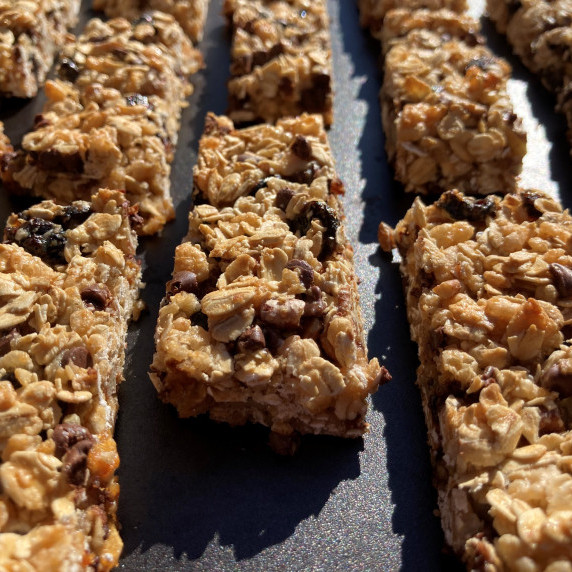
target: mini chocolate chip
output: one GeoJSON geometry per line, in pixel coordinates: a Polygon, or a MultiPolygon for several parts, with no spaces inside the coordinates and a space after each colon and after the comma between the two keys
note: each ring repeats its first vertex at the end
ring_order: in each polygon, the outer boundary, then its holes
{"type": "Polygon", "coordinates": [[[70,363],[82,368],[86,369],[93,364],[91,355],[87,349],[87,348],[80,346],[66,349],[62,355],[61,362],[62,367],[64,367],[70,363]]]}
{"type": "Polygon", "coordinates": [[[293,259],[287,263],[286,268],[292,270],[296,269],[299,270],[299,276],[300,280],[305,287],[305,288],[309,288],[312,284],[314,280],[314,272],[312,267],[306,261],[297,259],[293,259]]]}
{"type": "Polygon", "coordinates": [[[174,295],[180,292],[197,293],[198,291],[198,284],[196,276],[193,272],[187,271],[180,271],[174,273],[171,281],[167,282],[167,291],[170,295],[174,295]]]}
{"type": "Polygon", "coordinates": [[[77,443],[81,441],[93,439],[91,434],[87,428],[77,424],[66,423],[62,423],[55,426],[52,435],[56,447],[55,450],[55,455],[60,458],[72,447],[77,443]]]}
{"type": "Polygon", "coordinates": [[[296,193],[295,191],[287,187],[278,190],[276,197],[276,206],[282,210],[286,210],[288,205],[290,201],[296,193]]]}
{"type": "Polygon", "coordinates": [[[553,283],[561,298],[567,298],[572,296],[572,269],[568,268],[568,267],[558,263],[553,263],[549,265],[549,269],[553,283]]]}
{"type": "Polygon", "coordinates": [[[92,285],[85,288],[81,291],[81,297],[86,307],[98,311],[104,310],[111,303],[111,294],[107,286],[92,285]]]}
{"type": "Polygon", "coordinates": [[[561,364],[558,362],[547,369],[542,376],[539,384],[550,391],[555,391],[559,393],[561,398],[572,397],[572,373],[564,373],[561,368],[561,364]]]}
{"type": "Polygon", "coordinates": [[[260,326],[256,325],[244,331],[237,339],[238,350],[243,353],[252,352],[262,349],[266,346],[266,342],[264,334],[260,326]]]}
{"type": "Polygon", "coordinates": [[[86,484],[87,474],[87,462],[88,454],[94,443],[92,439],[85,439],[78,442],[71,447],[64,456],[63,460],[62,472],[66,475],[68,482],[74,485],[81,486],[86,484]]]}
{"type": "Polygon", "coordinates": [[[305,137],[297,134],[294,141],[291,146],[291,150],[296,156],[305,161],[309,161],[312,157],[312,149],[311,145],[305,137]]]}

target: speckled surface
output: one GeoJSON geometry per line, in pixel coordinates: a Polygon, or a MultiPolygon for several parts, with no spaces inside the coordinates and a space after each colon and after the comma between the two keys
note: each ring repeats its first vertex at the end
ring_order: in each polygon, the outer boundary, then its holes
{"type": "MultiPolygon", "coordinates": [[[[191,186],[191,174],[206,111],[225,112],[229,41],[220,12],[223,0],[211,0],[205,38],[201,45],[208,67],[195,78],[196,90],[183,117],[183,128],[173,170],[173,186],[178,219],[166,228],[162,237],[142,241],[140,251],[145,265],[143,297],[150,309],[130,330],[125,381],[121,388],[117,436],[121,460],[120,518],[125,546],[120,568],[126,571],[339,571],[414,570],[434,571],[454,568],[454,560],[442,553],[443,541],[438,519],[434,515],[436,495],[432,488],[424,422],[418,393],[415,385],[416,349],[409,338],[398,269],[377,247],[376,234],[380,219],[394,225],[413,200],[394,183],[385,157],[377,96],[380,85],[377,44],[359,29],[357,9],[353,0],[330,0],[335,74],[335,123],[329,134],[339,172],[348,189],[344,200],[349,236],[354,246],[370,355],[380,358],[394,378],[373,397],[370,417],[371,431],[363,440],[347,441],[330,438],[305,438],[295,458],[279,458],[266,447],[266,432],[256,428],[231,429],[202,420],[178,420],[173,409],[160,403],[146,374],[153,354],[153,332],[158,306],[171,272],[174,249],[186,232],[191,186]]],[[[536,80],[507,52],[505,41],[487,24],[484,28],[491,47],[513,64],[515,81],[511,82],[511,93],[529,134],[529,149],[522,182],[560,195],[566,205],[572,204],[572,173],[564,123],[553,111],[553,101],[536,80]]],[[[17,142],[41,107],[40,99],[32,102],[0,102],[0,118],[6,122],[8,134],[17,142]]],[[[0,196],[1,213],[20,209],[22,203],[0,196]]],[[[481,1],[472,3],[475,14],[482,9],[481,1]]]]}

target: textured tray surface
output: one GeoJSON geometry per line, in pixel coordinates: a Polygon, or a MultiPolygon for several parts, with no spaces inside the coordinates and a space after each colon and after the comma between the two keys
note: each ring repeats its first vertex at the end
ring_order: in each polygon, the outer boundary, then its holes
{"type": "MultiPolygon", "coordinates": [[[[354,247],[370,355],[380,358],[394,378],[374,396],[369,417],[371,431],[363,440],[349,441],[323,437],[305,438],[295,458],[280,458],[267,449],[265,432],[256,428],[232,429],[202,420],[179,420],[171,407],[160,403],[146,374],[153,354],[153,335],[158,306],[172,270],[174,250],[186,232],[192,182],[191,173],[206,112],[225,113],[230,42],[221,13],[222,0],[211,0],[202,49],[208,67],[192,79],[196,89],[183,116],[183,126],[171,177],[178,220],[166,227],[162,237],[142,240],[140,250],[145,265],[143,298],[149,309],[130,330],[125,381],[121,388],[117,438],[121,459],[120,476],[121,490],[119,514],[125,546],[121,567],[125,570],[215,570],[219,571],[280,570],[440,570],[453,564],[442,552],[443,541],[435,506],[425,428],[418,391],[415,386],[416,348],[410,340],[398,268],[377,249],[377,226],[381,218],[392,225],[403,216],[413,197],[403,195],[386,162],[377,96],[381,79],[377,66],[379,46],[359,28],[356,3],[352,0],[330,0],[335,86],[335,122],[329,134],[339,173],[348,191],[343,201],[348,223],[348,235],[354,247]]],[[[529,149],[522,178],[523,184],[559,194],[565,205],[572,205],[572,173],[564,120],[553,112],[554,100],[509,52],[505,41],[486,20],[483,29],[493,51],[508,58],[515,71],[510,94],[529,134],[529,149]]],[[[31,102],[0,101],[0,117],[13,141],[18,142],[42,107],[41,97],[31,102]]],[[[1,218],[29,203],[0,195],[1,218]]],[[[472,8],[477,15],[482,9],[480,2],[472,8]]]]}

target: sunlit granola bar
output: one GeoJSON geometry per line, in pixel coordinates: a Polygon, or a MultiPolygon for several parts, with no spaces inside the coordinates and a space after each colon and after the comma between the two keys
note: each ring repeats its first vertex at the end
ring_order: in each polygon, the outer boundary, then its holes
{"type": "Polygon", "coordinates": [[[360,22],[363,27],[368,28],[373,36],[379,39],[382,38],[385,16],[390,11],[398,8],[412,11],[422,9],[437,10],[443,8],[459,13],[463,12],[468,8],[466,0],[362,0],[358,0],[358,5],[360,16],[360,22]]]}
{"type": "Polygon", "coordinates": [[[472,570],[569,570],[572,552],[572,217],[554,200],[534,190],[478,199],[450,190],[430,207],[417,200],[395,230],[394,238],[399,249],[412,337],[419,345],[418,381],[427,423],[442,523],[447,541],[472,570]]]}
{"type": "Polygon", "coordinates": [[[36,95],[52,65],[56,53],[66,39],[67,29],[73,27],[76,23],[80,5],[80,0],[0,0],[0,95],[28,98],[36,95]]]}
{"type": "Polygon", "coordinates": [[[516,176],[520,173],[526,148],[526,134],[513,110],[506,88],[511,69],[505,60],[494,56],[482,42],[476,21],[471,26],[469,18],[446,10],[409,12],[402,10],[393,10],[385,18],[385,74],[380,96],[388,157],[395,169],[395,178],[405,186],[405,190],[420,193],[434,193],[457,187],[464,192],[475,193],[507,192],[514,188],[516,176]]]}
{"type": "Polygon", "coordinates": [[[137,221],[137,214],[120,191],[100,190],[91,203],[80,201],[61,207],[47,200],[9,218],[0,251],[0,570],[109,570],[117,564],[122,547],[115,516],[119,487],[115,473],[119,463],[113,432],[117,410],[117,385],[122,379],[126,330],[137,296],[141,270],[135,258],[136,236],[130,224],[137,221]]]}
{"type": "Polygon", "coordinates": [[[487,11],[489,16],[495,23],[499,31],[505,34],[514,51],[528,68],[539,75],[546,87],[555,93],[559,93],[567,82],[572,79],[572,4],[567,0],[528,0],[516,2],[506,0],[496,1],[487,0],[487,11]]]}
{"type": "Polygon", "coordinates": [[[156,330],[156,350],[150,374],[162,400],[174,404],[182,417],[206,413],[213,419],[238,425],[253,421],[268,426],[275,434],[320,433],[349,437],[361,436],[366,430],[367,396],[390,376],[375,358],[368,362],[351,246],[346,239],[339,197],[344,187],[337,177],[320,115],[280,120],[275,126],[263,125],[236,131],[230,119],[209,114],[199,149],[198,163],[194,173],[195,205],[189,216],[189,234],[176,250],[174,271],[161,309],[156,330]]]}
{"type": "Polygon", "coordinates": [[[138,18],[146,11],[155,10],[170,14],[176,19],[190,39],[195,43],[202,39],[208,7],[209,0],[100,0],[94,0],[92,6],[94,10],[102,10],[108,18],[122,17],[131,20],[138,18]]]}
{"type": "Polygon", "coordinates": [[[333,122],[333,104],[330,30],[325,0],[225,0],[224,11],[232,25],[231,77],[228,83],[229,95],[229,115],[236,122],[273,122],[282,117],[298,115],[303,112],[321,113],[327,126],[333,122]]]}
{"type": "Polygon", "coordinates": [[[139,230],[142,234],[157,233],[174,215],[170,187],[170,166],[177,141],[181,112],[191,88],[186,76],[201,67],[201,58],[172,17],[154,12],[132,26],[125,19],[115,19],[105,23],[97,19],[90,21],[76,43],[65,48],[57,68],[59,79],[47,82],[45,91],[47,98],[43,113],[37,117],[34,129],[23,138],[21,149],[2,160],[2,176],[5,186],[13,192],[28,193],[67,202],[77,199],[86,199],[101,186],[125,190],[129,201],[137,205],[144,221],[139,230]]]}
{"type": "Polygon", "coordinates": [[[487,0],[487,9],[489,16],[495,23],[499,31],[505,34],[514,51],[528,68],[539,76],[545,87],[557,96],[557,110],[563,113],[567,119],[569,130],[568,136],[572,146],[572,115],[570,111],[572,95],[572,4],[566,0],[547,1],[543,0],[528,0],[516,3],[505,0],[498,2],[487,0]]]}

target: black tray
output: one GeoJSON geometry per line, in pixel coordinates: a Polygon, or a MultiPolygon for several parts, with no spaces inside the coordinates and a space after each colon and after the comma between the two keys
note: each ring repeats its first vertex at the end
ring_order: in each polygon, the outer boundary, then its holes
{"type": "MultiPolygon", "coordinates": [[[[142,295],[149,310],[130,328],[125,379],[120,391],[120,410],[116,432],[121,460],[119,515],[125,547],[120,567],[128,571],[356,570],[444,570],[458,567],[454,558],[445,553],[432,485],[425,426],[415,379],[417,349],[410,340],[398,268],[377,246],[377,225],[381,219],[393,225],[403,216],[412,201],[394,181],[386,160],[378,99],[381,76],[378,66],[379,44],[360,29],[354,0],[329,0],[335,76],[335,122],[329,134],[339,173],[347,188],[344,203],[350,240],[354,247],[370,355],[380,358],[394,378],[373,397],[370,415],[371,432],[362,439],[349,441],[325,437],[304,437],[296,457],[278,457],[266,446],[267,431],[254,427],[232,429],[203,419],[179,420],[173,408],[160,403],[146,373],[153,355],[153,334],[159,303],[172,270],[174,250],[186,232],[193,168],[206,112],[225,113],[230,41],[221,12],[222,0],[211,0],[202,48],[207,68],[194,77],[195,91],[183,116],[183,125],[172,174],[177,220],[167,226],[162,236],[141,241],[146,287],[142,295]]],[[[522,178],[523,185],[547,190],[571,205],[572,171],[564,119],[553,112],[554,100],[511,54],[504,41],[487,21],[482,22],[491,49],[508,59],[515,69],[510,93],[529,133],[529,147],[522,178]]],[[[41,110],[42,96],[30,102],[0,100],[0,116],[15,144],[30,127],[34,114],[41,110]]],[[[27,203],[1,195],[1,217],[27,203]]],[[[471,7],[476,15],[482,11],[481,1],[471,7]]],[[[91,14],[84,7],[83,22],[91,14]]]]}

